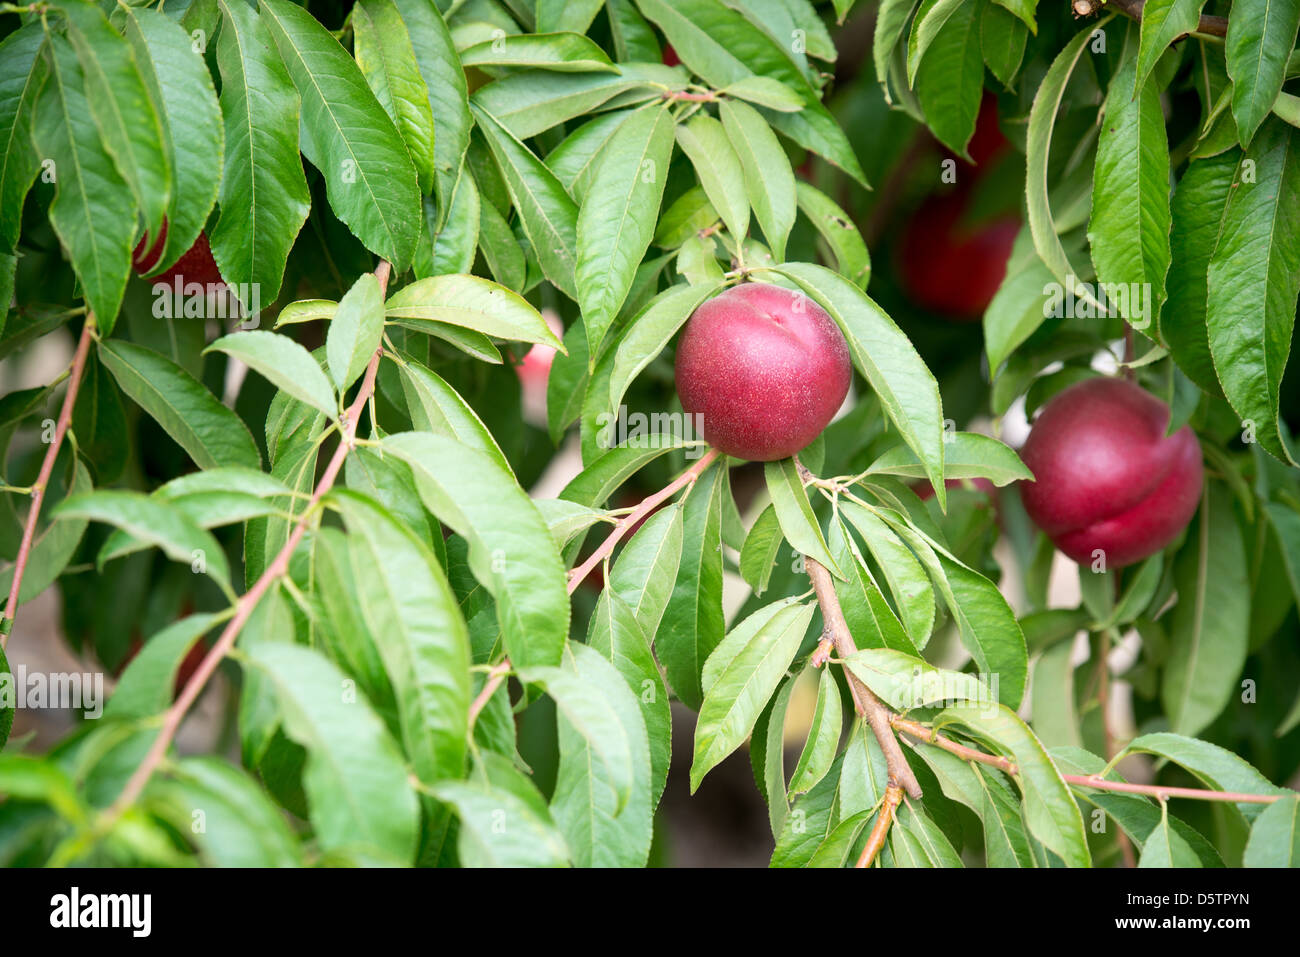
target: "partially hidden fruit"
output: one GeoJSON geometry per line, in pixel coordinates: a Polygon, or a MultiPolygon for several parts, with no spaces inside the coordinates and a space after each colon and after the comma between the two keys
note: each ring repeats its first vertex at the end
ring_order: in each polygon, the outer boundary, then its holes
{"type": "Polygon", "coordinates": [[[1062,552],[1078,563],[1089,564],[1104,556],[1105,567],[1124,567],[1162,550],[1180,534],[1196,511],[1203,485],[1202,451],[1189,425],[1165,437],[1171,411],[1164,403],[1129,381],[1115,378],[1095,378],[1071,386],[1050,400],[1039,414],[1020,453],[1036,480],[1020,483],[1025,511],[1062,552]]]}
{"type": "MultiPolygon", "coordinates": [[[[172,285],[179,276],[183,287],[193,282],[204,286],[223,283],[223,279],[212,255],[209,242],[205,233],[200,232],[194,244],[169,268],[150,280],[155,284],[172,285]]],[[[167,239],[168,223],[164,218],[158,237],[146,251],[149,236],[142,236],[133,253],[133,266],[138,274],[144,275],[157,266],[167,239]]]]}
{"type": "Polygon", "coordinates": [[[699,307],[687,322],[676,352],[676,387],[685,412],[699,415],[704,438],[723,453],[757,462],[784,458],[801,450],[817,437],[834,416],[848,393],[852,372],[847,342],[832,318],[807,296],[770,284],[748,283],[730,288],[699,307]]]}

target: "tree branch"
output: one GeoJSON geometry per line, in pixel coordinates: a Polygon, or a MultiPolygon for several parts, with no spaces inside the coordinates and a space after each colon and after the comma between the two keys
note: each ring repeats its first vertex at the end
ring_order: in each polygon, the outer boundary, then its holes
{"type": "MultiPolygon", "coordinates": [[[[890,785],[902,787],[911,797],[919,799],[922,795],[922,790],[906,759],[891,726],[892,711],[846,667],[844,672],[857,712],[870,726],[886,758],[890,785]]],[[[814,559],[805,555],[804,563],[814,588],[822,613],[825,626],[840,658],[847,658],[858,651],[846,621],[829,571],[814,559]]]]}
{"type": "Polygon", "coordinates": [[[881,850],[887,837],[889,829],[895,817],[896,810],[903,798],[903,791],[899,786],[892,784],[887,786],[883,801],[865,846],[855,866],[857,868],[869,868],[881,850]]]}
{"type": "MultiPolygon", "coordinates": [[[[1095,15],[1105,10],[1115,10],[1135,21],[1141,21],[1145,0],[1072,0],[1072,8],[1077,18],[1095,15]]],[[[1225,17],[1201,14],[1196,33],[1223,38],[1226,37],[1228,21],[1225,17]]]]}
{"type": "MultiPolygon", "coordinates": [[[[174,703],[165,714],[162,728],[144,759],[134,772],[119,796],[105,812],[103,826],[106,827],[139,797],[155,769],[164,757],[185,716],[220,663],[232,649],[241,630],[264,595],[289,569],[290,558],[306,533],[308,523],[325,494],[332,488],[348,454],[354,446],[356,430],[366,404],[374,390],[382,349],[377,349],[368,364],[359,390],[353,402],[342,415],[340,440],[306,507],[297,518],[285,544],[253,586],[237,601],[235,613],[215,643],[202,660],[174,703]]],[[[375,272],[383,298],[391,268],[388,262],[382,260],[375,272]]]]}
{"type": "Polygon", "coordinates": [[[90,342],[94,338],[96,326],[93,313],[88,311],[74,355],[68,383],[52,440],[48,447],[36,480],[31,490],[31,504],[26,520],[18,552],[13,569],[13,577],[7,603],[0,624],[0,648],[6,644],[16,616],[23,578],[29,559],[40,511],[57,456],[70,425],[79,388],[87,359],[90,342]]]}
{"type": "MultiPolygon", "coordinates": [[[[1070,785],[1104,791],[1142,795],[1164,801],[1173,798],[1236,803],[1270,804],[1291,794],[1258,794],[1156,785],[1144,785],[1108,780],[1097,775],[1062,774],[1062,778],[1070,785]]],[[[893,727],[923,742],[940,748],[965,760],[992,766],[1012,775],[1019,773],[1015,763],[1004,757],[990,754],[962,745],[917,722],[895,715],[892,720],[893,727]]]]}
{"type": "Polygon", "coordinates": [[[698,478],[722,453],[712,448],[693,465],[667,486],[643,500],[628,514],[618,521],[609,535],[583,564],[569,572],[567,586],[568,593],[572,595],[597,564],[610,554],[624,535],[660,504],[685,486],[693,484],[698,478]]]}
{"type": "Polygon", "coordinates": [[[511,662],[507,657],[489,670],[487,680],[483,688],[470,705],[468,713],[468,726],[472,732],[479,714],[504,680],[509,674],[512,668],[511,662]]]}

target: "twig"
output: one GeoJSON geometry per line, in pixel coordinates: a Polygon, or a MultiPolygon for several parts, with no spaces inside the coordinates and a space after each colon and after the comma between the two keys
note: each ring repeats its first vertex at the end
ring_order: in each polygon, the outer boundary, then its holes
{"type": "MultiPolygon", "coordinates": [[[[906,759],[891,726],[892,711],[863,683],[846,667],[844,672],[856,710],[870,726],[886,758],[889,783],[903,788],[911,797],[919,799],[922,795],[922,790],[906,759]]],[[[839,657],[845,659],[856,653],[857,648],[846,621],[829,571],[813,558],[805,556],[804,562],[818,600],[826,627],[832,637],[839,657]]]]}
{"type": "MultiPolygon", "coordinates": [[[[1073,0],[1071,5],[1076,17],[1092,16],[1106,10],[1115,10],[1135,21],[1141,22],[1145,0],[1073,0]]],[[[1225,17],[1201,14],[1196,32],[1207,36],[1226,37],[1228,21],[1225,17]]]]}
{"type": "Polygon", "coordinates": [[[468,728],[473,729],[479,714],[511,671],[512,665],[507,657],[491,668],[488,674],[487,680],[483,688],[471,704],[468,713],[468,728]]]}
{"type": "Polygon", "coordinates": [[[13,578],[3,618],[0,622],[0,647],[4,646],[12,629],[18,606],[22,582],[31,551],[37,522],[59,450],[70,424],[91,341],[95,334],[94,314],[88,311],[74,355],[67,387],[53,437],[47,450],[36,480],[31,489],[31,503],[13,570],[13,578]]]}
{"type": "Polygon", "coordinates": [[[632,511],[617,522],[608,536],[583,564],[569,572],[567,587],[568,592],[571,596],[590,573],[592,569],[611,553],[623,536],[661,503],[685,486],[693,484],[698,478],[721,453],[715,449],[710,449],[698,461],[667,486],[643,500],[632,511]]]}
{"type": "Polygon", "coordinates": [[[903,790],[894,783],[887,786],[883,801],[865,846],[856,864],[856,868],[869,868],[882,848],[886,839],[897,808],[903,799],[903,790]]]}
{"type": "MultiPolygon", "coordinates": [[[[1173,798],[1237,803],[1270,804],[1292,794],[1258,794],[1156,785],[1144,785],[1108,780],[1097,775],[1062,774],[1063,781],[1073,786],[1105,791],[1143,795],[1163,801],[1173,798]]],[[[895,715],[892,720],[893,727],[923,742],[940,748],[963,759],[995,767],[1012,776],[1019,774],[1015,763],[1004,757],[990,754],[962,745],[917,722],[895,715]]]]}
{"type": "MultiPolygon", "coordinates": [[[[348,454],[354,446],[356,428],[366,403],[374,389],[382,349],[377,349],[370,360],[357,395],[342,417],[340,442],[322,475],[306,507],[299,516],[285,544],[253,586],[237,601],[234,615],[165,715],[161,730],[144,759],[134,772],[119,796],[106,811],[101,826],[106,827],[139,797],[152,774],[164,757],[185,716],[222,660],[232,649],[240,632],[260,600],[276,581],[288,572],[291,556],[306,533],[308,521],[323,497],[333,486],[348,454]]],[[[392,267],[384,260],[375,271],[383,297],[392,267]]]]}

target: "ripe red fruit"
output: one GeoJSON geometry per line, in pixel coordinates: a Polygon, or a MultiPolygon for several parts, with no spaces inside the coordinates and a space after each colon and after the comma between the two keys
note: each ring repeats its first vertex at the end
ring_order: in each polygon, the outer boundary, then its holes
{"type": "Polygon", "coordinates": [[[997,106],[996,97],[985,92],[977,117],[976,126],[971,139],[967,145],[967,151],[976,167],[985,168],[1010,150],[1010,144],[1003,135],[998,125],[997,106]]]}
{"type": "Polygon", "coordinates": [[[167,239],[168,223],[165,217],[162,222],[157,240],[146,251],[145,246],[149,239],[147,234],[142,236],[133,253],[133,266],[138,274],[145,275],[156,266],[162,254],[167,239]]]}
{"type": "Polygon", "coordinates": [[[1197,508],[1203,484],[1202,449],[1189,425],[1165,437],[1170,415],[1169,407],[1131,382],[1115,378],[1096,378],[1071,386],[1050,400],[1040,413],[1020,454],[1036,481],[1021,483],[1022,500],[1029,516],[1067,556],[1079,563],[1092,564],[1097,550],[1104,552],[1107,568],[1127,566],[1162,550],[1185,528],[1197,508]]]}
{"type": "Polygon", "coordinates": [[[795,454],[817,437],[834,416],[847,394],[852,374],[847,342],[832,318],[807,296],[771,284],[748,283],[730,288],[699,307],[687,322],[676,352],[676,389],[686,412],[700,415],[705,439],[728,455],[755,461],[777,460],[795,454]]]}
{"type": "Polygon", "coordinates": [[[670,67],[680,65],[681,61],[671,44],[665,44],[662,50],[662,54],[661,59],[663,64],[670,67]]]}
{"type": "Polygon", "coordinates": [[[212,255],[208,239],[205,233],[200,232],[194,244],[177,260],[175,264],[152,280],[156,284],[164,284],[171,285],[178,276],[184,286],[195,282],[201,285],[218,284],[222,283],[223,279],[212,255]]]}
{"type": "Polygon", "coordinates": [[[931,311],[961,321],[974,321],[980,318],[1003,281],[1009,256],[1020,225],[1016,216],[1003,216],[989,223],[969,224],[962,222],[970,205],[971,190],[963,186],[953,191],[928,197],[907,224],[900,246],[900,271],[904,290],[913,301],[931,311]]]}

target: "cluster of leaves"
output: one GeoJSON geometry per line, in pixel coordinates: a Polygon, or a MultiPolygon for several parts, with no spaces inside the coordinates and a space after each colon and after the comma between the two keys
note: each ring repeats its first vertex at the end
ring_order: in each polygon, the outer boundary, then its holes
{"type": "MultiPolygon", "coordinates": [[[[1016,762],[1015,778],[921,744],[909,756],[926,796],[903,807],[880,861],[897,865],[1088,865],[1119,853],[1107,816],[1156,864],[1289,861],[1296,800],[1234,805],[1196,828],[1147,798],[1072,788],[1061,775],[1109,770],[1091,677],[1073,666],[1073,636],[1088,629],[1095,658],[1122,627],[1141,632],[1143,655],[1129,676],[1149,706],[1129,751],[1162,757],[1214,789],[1280,794],[1247,760],[1196,736],[1224,713],[1249,653],[1294,658],[1277,639],[1300,591],[1300,496],[1278,407],[1297,290],[1289,125],[1283,82],[1296,28],[1170,46],[1193,4],[1150,1],[1142,31],[1120,18],[1081,28],[1027,0],[888,0],[873,6],[875,71],[828,100],[845,0],[818,11],[808,0],[362,0],[340,11],[275,0],[106,5],[64,0],[28,8],[0,46],[0,295],[9,303],[0,357],[43,337],[88,329],[94,345],[19,596],[24,601],[59,583],[68,635],[116,669],[140,638],[105,710],[42,756],[0,755],[0,859],[10,862],[638,865],[647,862],[671,756],[671,697],[698,712],[691,786],[747,741],[781,865],[852,863],[885,796],[885,759],[833,669],[811,667],[820,629],[800,556],[824,565],[860,650],[843,665],[891,706],[1016,762]],[[963,155],[985,87],[986,64],[1011,117],[1025,117],[1027,226],[984,327],[993,414],[1023,397],[1032,411],[1120,334],[1122,318],[1045,319],[1044,282],[1149,282],[1161,292],[1141,372],[1202,435],[1216,475],[1186,542],[1121,575],[1082,573],[1083,607],[1047,607],[1050,548],[1007,494],[1001,514],[1027,597],[1020,619],[997,587],[994,516],[977,494],[944,481],[1030,477],[1001,441],[947,426],[939,379],[891,315],[866,294],[872,262],[850,211],[892,145],[848,136],[834,113],[889,108],[963,155]],[[723,288],[745,279],[781,283],[818,302],[844,331],[859,378],[855,406],[799,457],[764,467],[765,505],[745,524],[737,463],[714,459],[605,560],[598,598],[564,573],[626,516],[619,495],[692,465],[701,442],[671,433],[611,446],[606,425],[626,405],[676,411],[665,352],[693,309],[723,288]],[[249,610],[239,592],[263,587],[224,670],[234,691],[227,717],[240,757],[148,758],[186,651],[249,610]],[[149,282],[131,277],[131,249],[169,224],[158,275],[205,230],[230,294],[275,316],[275,332],[155,315],[149,282]],[[530,346],[554,347],[544,430],[520,421],[515,360],[530,346]],[[813,722],[793,773],[785,771],[785,718],[800,680],[817,683],[813,722]],[[525,493],[570,433],[583,467],[554,500],[525,493]],[[1171,154],[1160,100],[1201,93],[1206,117],[1171,154]],[[722,585],[731,576],[750,592],[728,628],[722,585]],[[151,775],[137,803],[113,805],[143,761],[151,775]],[[343,468],[313,496],[332,440],[343,468]],[[1248,416],[1259,442],[1231,444],[1248,416]],[[1170,206],[1170,167],[1186,167],[1170,206]],[[957,654],[964,673],[933,667],[957,654]],[[1033,688],[1031,723],[1016,714],[1033,688]],[[1235,188],[1249,159],[1255,185],[1235,188]]],[[[0,399],[5,475],[19,489],[45,448],[18,442],[58,398],[59,381],[0,399]]],[[[0,522],[5,557],[16,556],[24,519],[9,493],[0,522]]]]}

